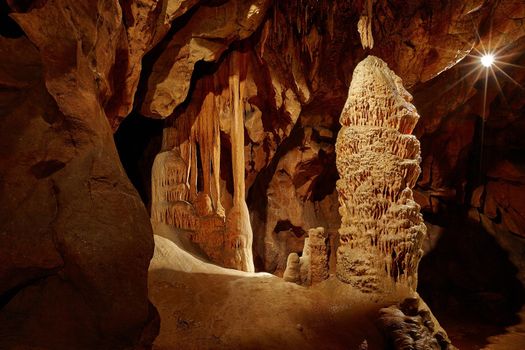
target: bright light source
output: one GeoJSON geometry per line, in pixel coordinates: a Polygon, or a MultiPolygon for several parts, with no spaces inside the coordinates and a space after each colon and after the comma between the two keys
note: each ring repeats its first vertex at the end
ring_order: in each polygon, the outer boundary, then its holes
{"type": "Polygon", "coordinates": [[[486,54],[482,56],[480,60],[481,60],[481,64],[486,67],[490,67],[494,62],[494,56],[491,54],[486,54]]]}

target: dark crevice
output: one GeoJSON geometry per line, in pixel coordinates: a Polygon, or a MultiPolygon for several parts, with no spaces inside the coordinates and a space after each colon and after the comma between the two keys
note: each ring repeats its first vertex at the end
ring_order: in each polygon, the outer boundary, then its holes
{"type": "MultiPolygon", "coordinates": [[[[54,275],[63,267],[57,267],[57,268],[46,270],[41,270],[35,273],[36,277],[30,278],[19,284],[9,289],[3,293],[0,297],[0,310],[9,303],[12,299],[16,297],[16,295],[24,289],[32,285],[35,285],[46,279],[50,276],[54,275]]],[[[19,273],[23,273],[20,270],[19,273]]]]}
{"type": "Polygon", "coordinates": [[[306,233],[301,227],[293,225],[289,220],[279,220],[276,224],[274,230],[273,230],[276,234],[280,234],[278,233],[284,231],[289,231],[293,232],[296,237],[299,238],[303,237],[306,233]]]}
{"type": "Polygon", "coordinates": [[[287,153],[300,144],[304,136],[304,130],[298,121],[294,126],[288,137],[283,140],[272,159],[266,168],[262,169],[257,175],[253,185],[250,187],[247,198],[247,202],[249,206],[250,212],[255,211],[264,222],[267,214],[267,199],[266,192],[278,165],[280,159],[287,153]]]}
{"type": "Polygon", "coordinates": [[[11,38],[16,38],[24,36],[24,32],[16,22],[16,21],[12,19],[9,15],[12,11],[9,6],[5,0],[0,0],[0,36],[11,38]]]}
{"type": "Polygon", "coordinates": [[[146,206],[149,207],[151,199],[151,171],[155,157],[161,149],[164,121],[145,117],[135,112],[126,117],[123,121],[114,135],[114,138],[121,162],[131,182],[137,190],[146,206]]]}

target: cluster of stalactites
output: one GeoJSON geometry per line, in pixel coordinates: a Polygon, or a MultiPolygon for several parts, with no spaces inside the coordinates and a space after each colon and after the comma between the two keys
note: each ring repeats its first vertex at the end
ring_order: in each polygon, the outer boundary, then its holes
{"type": "Polygon", "coordinates": [[[286,1],[275,2],[273,9],[273,14],[263,28],[261,44],[261,51],[264,52],[265,45],[276,49],[288,65],[292,65],[296,54],[303,54],[302,59],[313,63],[316,59],[319,42],[323,37],[323,33],[327,33],[329,38],[333,38],[335,34],[335,17],[338,10],[338,5],[337,1],[325,2],[320,2],[317,0],[290,0],[286,1]]]}
{"type": "Polygon", "coordinates": [[[370,55],[358,65],[354,72],[347,102],[340,118],[342,126],[336,142],[337,166],[340,177],[337,184],[342,220],[340,231],[340,247],[338,251],[337,274],[340,279],[368,292],[377,291],[390,284],[403,284],[415,289],[417,282],[417,269],[421,254],[421,244],[426,230],[417,204],[414,200],[411,189],[415,184],[420,173],[420,148],[418,140],[411,133],[419,117],[414,107],[410,102],[411,97],[403,87],[401,80],[387,66],[385,62],[370,55]]]}
{"type": "Polygon", "coordinates": [[[219,112],[217,107],[226,104],[221,101],[222,96],[214,94],[213,80],[208,77],[205,84],[206,90],[199,109],[195,110],[193,106],[188,107],[184,113],[173,119],[168,120],[164,129],[162,150],[178,149],[182,160],[186,165],[183,175],[189,189],[187,201],[194,205],[198,197],[208,197],[211,202],[214,214],[224,219],[225,214],[220,199],[220,145],[219,112]]]}
{"type": "Polygon", "coordinates": [[[162,152],[158,154],[154,162],[152,178],[152,219],[169,224],[181,229],[194,231],[192,238],[212,261],[227,267],[253,272],[252,241],[252,233],[248,210],[245,200],[244,169],[244,102],[243,98],[244,82],[246,75],[246,63],[243,55],[234,51],[231,56],[231,65],[227,85],[216,76],[209,76],[201,79],[203,94],[194,97],[203,100],[197,110],[194,104],[190,104],[182,114],[168,121],[164,130],[162,152]],[[221,114],[231,116],[232,161],[234,184],[234,198],[233,205],[226,218],[225,211],[220,200],[220,127],[219,122],[221,114]]]}

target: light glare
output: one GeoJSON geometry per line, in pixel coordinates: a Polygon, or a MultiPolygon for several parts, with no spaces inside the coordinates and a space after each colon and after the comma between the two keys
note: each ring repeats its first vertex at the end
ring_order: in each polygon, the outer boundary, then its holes
{"type": "Polygon", "coordinates": [[[493,64],[494,60],[494,56],[491,54],[486,54],[481,57],[481,64],[486,67],[490,67],[493,64]]]}

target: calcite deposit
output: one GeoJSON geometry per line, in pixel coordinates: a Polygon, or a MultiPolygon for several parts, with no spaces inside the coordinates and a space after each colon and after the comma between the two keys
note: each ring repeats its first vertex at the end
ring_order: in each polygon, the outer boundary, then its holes
{"type": "Polygon", "coordinates": [[[359,63],[354,71],[347,101],[340,118],[342,127],[338,135],[336,146],[337,166],[340,177],[337,183],[342,221],[340,233],[340,246],[337,253],[337,277],[366,292],[383,290],[390,284],[403,284],[415,289],[417,282],[417,267],[422,254],[421,246],[426,230],[418,205],[413,199],[412,190],[419,175],[420,149],[418,140],[411,133],[420,117],[411,103],[411,96],[404,88],[400,79],[380,58],[369,56],[359,63]]]}
{"type": "Polygon", "coordinates": [[[197,111],[190,109],[183,114],[171,120],[164,130],[162,151],[155,157],[152,172],[152,203],[151,218],[156,222],[169,224],[179,229],[190,232],[190,238],[205,254],[211,260],[223,266],[250,272],[254,271],[252,248],[253,236],[248,209],[245,199],[244,142],[244,115],[246,75],[246,56],[235,52],[231,64],[228,85],[223,88],[213,79],[208,79],[207,84],[212,90],[204,94],[201,109],[197,111]],[[231,151],[233,182],[233,202],[226,212],[221,202],[220,169],[221,149],[220,128],[219,124],[222,115],[229,120],[231,137],[231,151]]]}
{"type": "Polygon", "coordinates": [[[301,257],[296,253],[290,253],[287,259],[286,271],[284,271],[283,278],[285,281],[307,286],[324,281],[329,278],[329,266],[330,248],[327,234],[324,228],[319,227],[308,230],[308,236],[304,242],[304,246],[301,257]]]}

